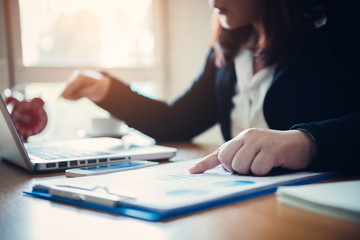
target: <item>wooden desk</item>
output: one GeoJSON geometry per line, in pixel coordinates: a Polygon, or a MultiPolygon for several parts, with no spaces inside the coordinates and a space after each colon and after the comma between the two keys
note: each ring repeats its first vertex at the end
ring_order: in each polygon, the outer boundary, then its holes
{"type": "MultiPolygon", "coordinates": [[[[150,222],[77,207],[26,196],[21,192],[25,189],[30,189],[36,180],[43,179],[64,178],[64,173],[40,174],[31,174],[21,169],[4,162],[0,162],[0,239],[5,240],[22,239],[46,240],[61,239],[98,239],[102,240],[109,239],[220,239],[344,239],[360,239],[360,224],[350,222],[315,214],[278,204],[274,194],[264,196],[196,213],[162,222],[150,222]]],[[[179,151],[174,160],[181,160],[204,156],[214,150],[216,146],[197,145],[185,143],[183,144],[166,144],[169,146],[178,147],[179,151]]]]}

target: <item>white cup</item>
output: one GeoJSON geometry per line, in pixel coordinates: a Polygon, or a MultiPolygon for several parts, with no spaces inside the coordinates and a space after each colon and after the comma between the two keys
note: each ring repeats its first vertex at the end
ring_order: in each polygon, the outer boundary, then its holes
{"type": "Polygon", "coordinates": [[[127,125],[122,121],[114,118],[93,118],[91,121],[91,129],[88,134],[92,137],[121,137],[127,133],[128,129],[127,125]]]}

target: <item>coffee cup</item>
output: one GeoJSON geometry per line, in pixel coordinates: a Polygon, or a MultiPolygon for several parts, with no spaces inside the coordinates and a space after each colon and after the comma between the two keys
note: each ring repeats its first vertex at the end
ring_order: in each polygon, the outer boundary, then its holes
{"type": "Polygon", "coordinates": [[[91,121],[91,128],[88,134],[92,137],[120,137],[120,138],[127,133],[128,129],[127,125],[122,121],[112,117],[110,118],[93,118],[91,121]]]}

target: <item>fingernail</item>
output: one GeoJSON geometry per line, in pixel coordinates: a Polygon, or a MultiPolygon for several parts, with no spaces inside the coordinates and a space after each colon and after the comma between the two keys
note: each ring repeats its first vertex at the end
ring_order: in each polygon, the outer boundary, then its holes
{"type": "Polygon", "coordinates": [[[188,169],[189,172],[192,173],[196,173],[197,171],[196,172],[197,165],[196,164],[194,165],[189,168],[188,169]]]}

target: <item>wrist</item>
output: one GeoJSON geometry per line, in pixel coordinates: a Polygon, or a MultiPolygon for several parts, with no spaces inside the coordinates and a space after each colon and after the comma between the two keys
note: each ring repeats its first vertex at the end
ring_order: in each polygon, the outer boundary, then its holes
{"type": "Polygon", "coordinates": [[[308,150],[308,155],[307,160],[309,161],[307,165],[310,166],[314,160],[317,156],[317,146],[315,138],[313,137],[311,133],[304,129],[297,129],[294,131],[298,131],[301,135],[304,140],[304,144],[305,143],[308,150]]]}

